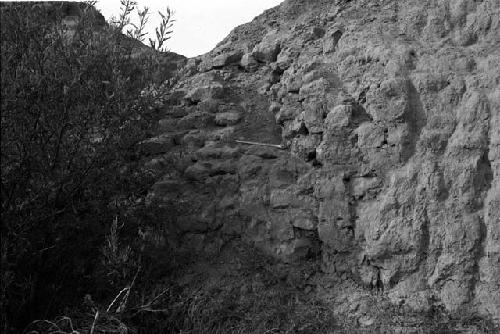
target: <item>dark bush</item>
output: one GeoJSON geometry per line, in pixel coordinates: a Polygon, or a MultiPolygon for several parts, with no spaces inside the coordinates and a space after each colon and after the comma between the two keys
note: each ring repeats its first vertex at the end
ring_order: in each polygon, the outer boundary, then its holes
{"type": "MultiPolygon", "coordinates": [[[[140,94],[142,89],[154,80],[160,82],[168,78],[161,76],[157,52],[122,34],[118,27],[107,25],[93,6],[87,4],[49,3],[1,3],[1,153],[2,211],[1,215],[2,255],[1,299],[2,329],[4,333],[21,329],[34,319],[47,319],[59,314],[67,307],[83,300],[83,296],[89,292],[105,290],[95,278],[96,270],[102,262],[102,247],[111,224],[116,220],[133,234],[149,220],[134,217],[144,203],[144,198],[153,176],[143,170],[135,152],[136,144],[150,135],[151,124],[157,118],[149,94],[140,94]]],[[[136,264],[140,247],[130,246],[130,265],[136,264]]],[[[134,275],[135,268],[121,273],[125,281],[134,275]]],[[[105,283],[116,282],[107,277],[105,283]]]]}

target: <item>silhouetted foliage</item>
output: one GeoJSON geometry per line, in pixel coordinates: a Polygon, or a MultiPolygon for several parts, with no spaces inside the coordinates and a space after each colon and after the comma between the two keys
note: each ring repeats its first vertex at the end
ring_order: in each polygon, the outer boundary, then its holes
{"type": "MultiPolygon", "coordinates": [[[[117,234],[122,225],[137,235],[138,224],[147,224],[148,219],[133,218],[144,204],[144,198],[153,179],[142,167],[135,152],[136,144],[150,135],[151,125],[156,118],[156,111],[148,94],[140,94],[142,89],[153,81],[161,82],[166,79],[162,74],[156,51],[148,49],[139,42],[123,35],[120,30],[126,25],[130,10],[122,16],[119,25],[108,25],[91,4],[45,3],[2,3],[1,8],[1,101],[2,260],[1,294],[2,327],[3,333],[21,329],[34,319],[48,319],[90,292],[102,290],[95,278],[97,268],[102,265],[103,244],[113,222],[120,222],[111,233],[117,234]]],[[[140,245],[131,245],[125,253],[118,249],[107,249],[108,254],[116,256],[134,268],[120,273],[120,280],[128,280],[138,269],[140,245]]],[[[110,269],[105,283],[117,283],[110,269]]],[[[143,23],[132,37],[142,36],[143,23]]]]}

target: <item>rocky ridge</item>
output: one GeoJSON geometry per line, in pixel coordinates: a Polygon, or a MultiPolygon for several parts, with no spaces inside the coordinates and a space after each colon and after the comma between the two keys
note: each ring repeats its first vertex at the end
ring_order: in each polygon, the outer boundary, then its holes
{"type": "Polygon", "coordinates": [[[163,175],[150,192],[150,200],[177,206],[175,243],[207,254],[216,251],[237,237],[288,263],[320,256],[324,273],[340,280],[356,282],[361,290],[383,291],[393,303],[424,311],[441,304],[450,312],[475,312],[500,322],[500,4],[497,0],[381,1],[288,0],[246,24],[237,28],[209,54],[190,59],[178,74],[163,107],[164,117],[159,123],[156,136],[140,144],[141,155],[150,157],[146,167],[163,175]],[[279,147],[239,144],[236,140],[273,144],[279,147]]]}

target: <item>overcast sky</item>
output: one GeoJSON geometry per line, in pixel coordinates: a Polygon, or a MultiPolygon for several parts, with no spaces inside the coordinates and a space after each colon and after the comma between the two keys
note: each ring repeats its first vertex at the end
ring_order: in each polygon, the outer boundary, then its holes
{"type": "MultiPolygon", "coordinates": [[[[175,20],[172,37],[166,46],[172,51],[190,57],[196,56],[210,51],[219,42],[234,28],[239,25],[250,21],[266,9],[276,6],[284,0],[137,0],[140,8],[148,6],[152,14],[149,22],[152,32],[159,21],[157,11],[164,11],[167,6],[174,10],[174,16],[175,20]]],[[[97,7],[108,20],[112,16],[117,16],[120,11],[120,0],[102,0],[97,3],[97,7]]]]}

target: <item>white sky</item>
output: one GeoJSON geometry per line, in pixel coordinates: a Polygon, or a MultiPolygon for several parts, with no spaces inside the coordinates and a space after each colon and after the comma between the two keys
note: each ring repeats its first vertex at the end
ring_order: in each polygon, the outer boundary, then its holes
{"type": "MultiPolygon", "coordinates": [[[[167,43],[167,48],[171,51],[190,57],[196,56],[207,52],[214,48],[216,44],[229,34],[231,30],[237,26],[250,21],[266,9],[276,6],[284,0],[137,0],[140,9],[146,5],[150,8],[149,31],[153,32],[159,21],[158,9],[164,12],[167,5],[175,12],[172,38],[167,43]]],[[[96,6],[108,21],[111,16],[118,16],[120,9],[120,0],[99,0],[96,6]]]]}

